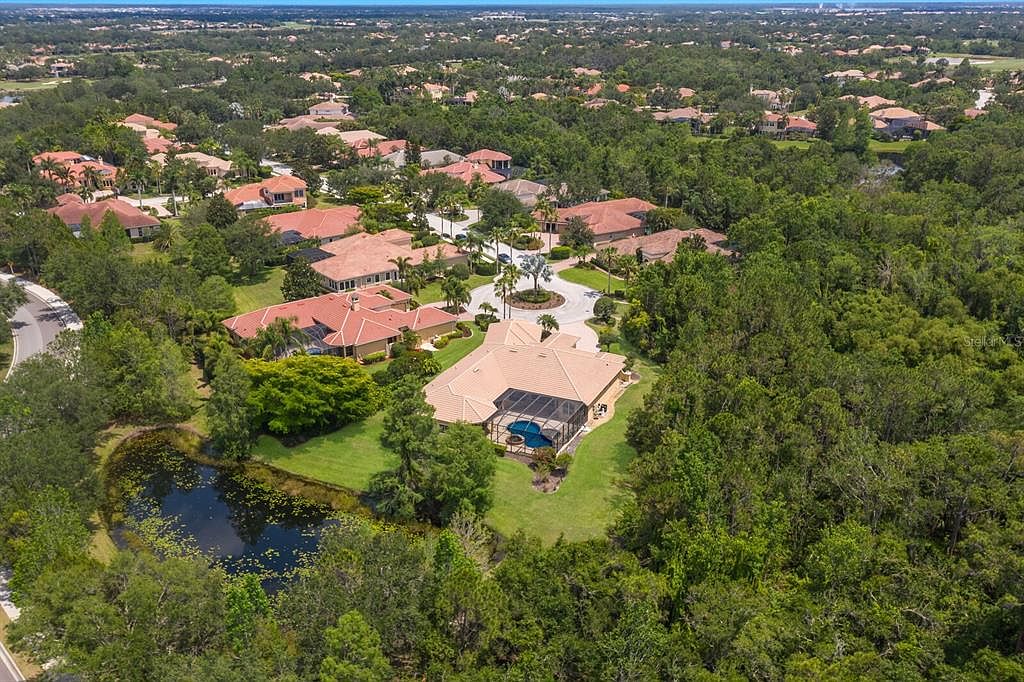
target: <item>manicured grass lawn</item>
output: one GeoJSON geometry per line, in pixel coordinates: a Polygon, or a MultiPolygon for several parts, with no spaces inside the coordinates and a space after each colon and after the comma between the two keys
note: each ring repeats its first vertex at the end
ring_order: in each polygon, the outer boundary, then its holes
{"type": "Polygon", "coordinates": [[[266,270],[258,280],[248,284],[234,286],[234,297],[239,312],[246,312],[284,302],[281,290],[284,274],[284,267],[277,267],[266,270]]]}
{"type": "MultiPolygon", "coordinates": [[[[443,301],[444,297],[441,292],[442,278],[432,282],[426,287],[421,290],[414,298],[421,304],[433,303],[443,301]]],[[[476,288],[493,282],[494,277],[473,274],[466,282],[469,289],[472,290],[476,288]]]]}
{"type": "Polygon", "coordinates": [[[984,55],[976,55],[961,53],[932,53],[929,57],[940,58],[967,58],[972,66],[984,71],[1019,70],[1024,69],[1024,58],[1012,58],[984,55]],[[988,63],[978,63],[980,62],[990,62],[988,63]]]}
{"type": "Polygon", "coordinates": [[[435,352],[434,357],[442,365],[442,370],[447,369],[463,358],[483,343],[485,334],[478,329],[475,325],[471,325],[473,335],[468,338],[456,339],[450,342],[446,347],[435,352]]]}
{"type": "Polygon", "coordinates": [[[314,438],[289,449],[271,436],[260,436],[253,453],[254,459],[291,473],[355,491],[365,490],[374,474],[397,465],[397,457],[384,449],[380,442],[380,436],[383,431],[383,411],[361,422],[350,424],[332,433],[314,438]]]}
{"type": "MultiPolygon", "coordinates": [[[[607,275],[604,271],[596,270],[591,270],[577,267],[573,267],[557,273],[557,275],[566,281],[588,287],[595,290],[603,292],[607,291],[608,281],[607,275]]],[[[612,290],[620,290],[625,288],[625,282],[620,278],[612,276],[612,290]]]]}
{"type": "Polygon", "coordinates": [[[153,259],[166,260],[167,256],[165,253],[156,250],[152,242],[133,242],[131,249],[131,258],[137,262],[140,262],[153,259]]]}
{"type": "Polygon", "coordinates": [[[55,88],[59,84],[69,83],[71,79],[56,79],[48,78],[41,81],[32,81],[28,82],[5,80],[0,80],[0,90],[5,91],[31,91],[55,88]]]}
{"type": "Polygon", "coordinates": [[[567,540],[576,541],[601,536],[614,519],[625,493],[616,482],[624,476],[635,451],[625,441],[628,414],[642,405],[643,397],[652,387],[657,377],[654,366],[637,364],[637,370],[643,377],[640,383],[629,388],[616,402],[614,416],[585,436],[578,447],[568,475],[556,493],[537,492],[532,486],[532,473],[523,463],[501,457],[496,468],[494,505],[486,517],[490,526],[507,537],[520,529],[550,544],[563,534],[567,540]]]}
{"type": "MultiPolygon", "coordinates": [[[[0,380],[2,380],[6,375],[13,359],[13,338],[9,338],[7,341],[0,343],[0,380]]],[[[4,319],[0,324],[8,324],[4,319]]]]}

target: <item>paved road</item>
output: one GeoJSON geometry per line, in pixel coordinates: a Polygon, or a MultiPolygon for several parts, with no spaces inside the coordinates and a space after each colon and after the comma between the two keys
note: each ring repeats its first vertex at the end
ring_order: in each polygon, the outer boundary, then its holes
{"type": "Polygon", "coordinates": [[[0,682],[21,682],[25,680],[10,654],[2,644],[0,644],[0,682]]]}
{"type": "MultiPolygon", "coordinates": [[[[32,356],[45,350],[61,331],[67,328],[81,328],[81,322],[71,308],[53,292],[41,286],[16,278],[25,290],[28,302],[17,310],[11,319],[11,326],[14,338],[14,354],[12,359],[11,368],[32,356]]],[[[2,274],[0,278],[6,280],[15,279],[12,275],[2,274]]]]}

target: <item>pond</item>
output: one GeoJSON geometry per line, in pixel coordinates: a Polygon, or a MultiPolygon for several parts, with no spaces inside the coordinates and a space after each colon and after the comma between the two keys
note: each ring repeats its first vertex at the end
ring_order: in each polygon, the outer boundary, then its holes
{"type": "Polygon", "coordinates": [[[330,508],[302,498],[291,496],[259,483],[234,470],[218,468],[192,460],[165,435],[154,433],[137,437],[119,448],[117,459],[108,472],[108,498],[112,516],[112,537],[122,548],[137,540],[153,544],[170,540],[195,549],[219,563],[230,573],[253,572],[260,573],[269,589],[277,586],[300,561],[303,555],[315,551],[323,529],[333,524],[330,508]]]}

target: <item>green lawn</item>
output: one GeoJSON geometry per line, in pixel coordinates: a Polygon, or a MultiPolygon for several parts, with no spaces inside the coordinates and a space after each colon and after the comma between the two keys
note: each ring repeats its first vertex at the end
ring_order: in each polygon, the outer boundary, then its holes
{"type": "MultiPolygon", "coordinates": [[[[13,338],[8,338],[8,340],[0,343],[0,380],[5,377],[13,360],[13,338]]],[[[4,319],[0,324],[8,324],[4,319]]]]}
{"type": "Polygon", "coordinates": [[[471,325],[473,335],[468,338],[456,339],[450,342],[446,347],[435,352],[434,357],[442,365],[442,370],[447,369],[463,358],[475,349],[482,345],[485,334],[478,329],[475,325],[471,325]]]}
{"type": "Polygon", "coordinates": [[[642,405],[643,397],[652,387],[656,379],[656,370],[651,366],[638,364],[637,369],[643,377],[640,383],[629,388],[616,402],[614,417],[584,436],[577,450],[568,475],[557,492],[548,494],[536,491],[532,486],[532,472],[520,462],[505,458],[499,458],[495,480],[495,502],[486,519],[494,529],[506,536],[520,529],[550,544],[563,534],[567,540],[576,541],[601,536],[614,519],[625,493],[616,482],[626,474],[627,465],[636,453],[625,441],[628,414],[642,405]]]}
{"type": "Polygon", "coordinates": [[[284,275],[284,267],[277,267],[266,270],[254,283],[234,286],[234,297],[239,312],[246,312],[285,302],[281,292],[284,275]]]}
{"type": "Polygon", "coordinates": [[[153,259],[166,260],[167,256],[164,252],[157,251],[152,242],[132,242],[130,257],[137,262],[153,259]]]}
{"type": "MultiPolygon", "coordinates": [[[[443,280],[439,279],[432,282],[414,297],[421,304],[433,303],[443,301],[444,298],[441,292],[441,287],[443,280]]],[[[470,290],[493,282],[494,277],[473,274],[466,282],[470,290]]]]}
{"type": "Polygon", "coordinates": [[[1024,58],[1013,58],[984,55],[978,55],[962,53],[932,53],[929,57],[940,58],[967,58],[972,65],[980,70],[987,71],[1020,70],[1024,69],[1024,58]],[[990,62],[988,63],[978,63],[980,62],[990,62]]]}
{"type": "MultiPolygon", "coordinates": [[[[607,274],[603,271],[586,269],[578,267],[573,267],[557,273],[559,277],[569,282],[585,286],[603,292],[607,291],[608,279],[607,274]]],[[[612,290],[620,290],[625,288],[625,282],[620,278],[612,276],[612,290]]]]}
{"type": "Polygon", "coordinates": [[[58,79],[48,78],[41,81],[28,81],[24,82],[20,81],[0,80],[0,91],[18,91],[22,92],[49,89],[53,88],[60,84],[69,83],[71,79],[58,79]]]}
{"type": "Polygon", "coordinates": [[[383,430],[383,411],[361,422],[350,424],[330,434],[313,438],[290,449],[271,436],[260,436],[252,456],[257,460],[287,472],[355,491],[364,491],[375,473],[397,465],[397,457],[386,451],[380,443],[380,437],[383,430]]]}

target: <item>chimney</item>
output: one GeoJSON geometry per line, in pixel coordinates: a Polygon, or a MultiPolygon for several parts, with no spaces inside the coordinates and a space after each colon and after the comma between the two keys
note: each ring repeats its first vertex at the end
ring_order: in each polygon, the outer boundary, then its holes
{"type": "Polygon", "coordinates": [[[359,302],[359,295],[355,293],[350,295],[350,307],[353,312],[359,311],[360,307],[359,302]]]}

